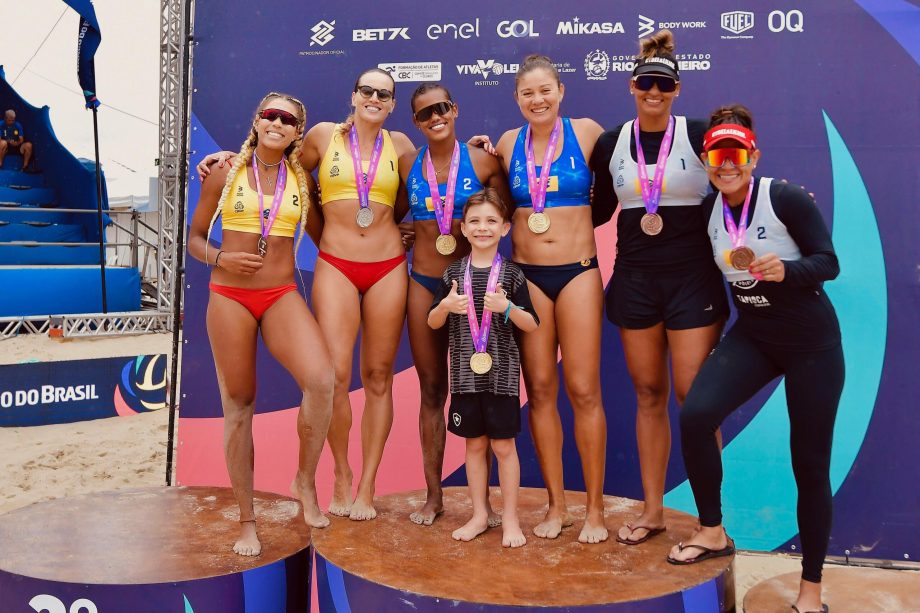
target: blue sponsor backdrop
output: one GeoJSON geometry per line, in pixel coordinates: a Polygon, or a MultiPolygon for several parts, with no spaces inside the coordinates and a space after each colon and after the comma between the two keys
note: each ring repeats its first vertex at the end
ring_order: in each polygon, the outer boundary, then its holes
{"type": "Polygon", "coordinates": [[[72,422],[118,416],[126,416],[165,408],[166,392],[165,376],[167,356],[160,354],[83,360],[26,363],[0,366],[0,426],[29,426],[72,422]]]}
{"type": "MultiPolygon", "coordinates": [[[[743,102],[756,116],[763,173],[806,185],[832,228],[843,274],[827,286],[841,320],[848,371],[836,429],[832,471],[836,515],[829,553],[902,560],[920,556],[920,490],[914,469],[920,462],[920,421],[914,418],[913,399],[919,394],[916,366],[920,353],[917,232],[920,213],[912,203],[920,187],[920,145],[920,7],[900,0],[769,2],[715,1],[697,5],[648,0],[640,4],[589,0],[576,3],[497,3],[480,0],[419,7],[416,2],[307,3],[279,0],[269,5],[231,0],[196,3],[192,163],[211,150],[238,148],[259,98],[269,90],[289,91],[306,101],[310,123],[344,118],[355,77],[366,66],[393,66],[397,79],[437,73],[460,106],[460,138],[483,132],[494,138],[523,122],[512,97],[515,66],[527,52],[546,53],[558,63],[566,91],[563,109],[567,115],[592,117],[610,129],[635,115],[627,84],[638,39],[665,24],[673,30],[683,65],[682,91],[675,112],[701,118],[722,103],[743,102]]],[[[783,386],[778,380],[732,416],[724,426],[726,523],[741,548],[797,550],[798,545],[783,386]]],[[[603,387],[609,427],[607,493],[638,498],[641,494],[634,430],[635,397],[626,371],[616,328],[606,324],[603,333],[603,387]]],[[[183,374],[183,418],[220,416],[216,384],[204,324],[207,270],[189,260],[183,374]]],[[[300,397],[289,377],[261,351],[259,411],[295,407],[300,397]]],[[[675,437],[665,503],[694,513],[675,437]]],[[[566,486],[583,489],[572,433],[571,409],[563,393],[559,403],[565,427],[566,486]]],[[[416,83],[399,83],[396,110],[386,127],[405,131],[418,145],[422,139],[410,122],[409,96],[416,83]]],[[[540,486],[542,481],[528,431],[519,436],[523,485],[540,486]]],[[[305,243],[297,257],[308,289],[311,281],[315,249],[305,243]]],[[[397,369],[412,368],[407,342],[402,344],[397,369]]],[[[190,181],[190,212],[197,200],[198,180],[190,181]]],[[[615,245],[602,243],[598,249],[609,254],[615,245]]]]}

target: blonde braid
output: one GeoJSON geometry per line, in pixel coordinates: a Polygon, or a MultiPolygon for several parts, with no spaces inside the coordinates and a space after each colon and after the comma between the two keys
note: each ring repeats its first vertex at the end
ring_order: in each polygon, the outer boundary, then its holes
{"type": "Polygon", "coordinates": [[[299,146],[288,154],[288,160],[295,173],[298,183],[299,190],[301,198],[301,210],[300,225],[301,231],[296,241],[294,249],[295,265],[296,267],[296,255],[303,237],[307,230],[307,222],[309,210],[312,204],[305,172],[299,160],[299,150],[299,146]]]}
{"type": "Polygon", "coordinates": [[[210,236],[217,219],[221,214],[223,206],[228,196],[234,181],[241,167],[245,173],[245,167],[251,159],[252,155],[257,139],[254,128],[242,145],[239,153],[234,159],[231,167],[227,174],[226,180],[219,198],[215,212],[210,222],[206,239],[205,252],[205,262],[208,262],[207,254],[210,236]]]}

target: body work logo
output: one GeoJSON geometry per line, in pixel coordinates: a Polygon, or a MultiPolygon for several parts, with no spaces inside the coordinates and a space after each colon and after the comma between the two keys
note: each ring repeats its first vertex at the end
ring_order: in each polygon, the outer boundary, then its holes
{"type": "Polygon", "coordinates": [[[642,38],[651,34],[657,29],[667,29],[671,30],[682,29],[705,29],[707,25],[705,21],[662,21],[656,22],[655,20],[640,14],[638,17],[638,37],[642,38]]]}
{"type": "Polygon", "coordinates": [[[310,29],[313,34],[310,39],[310,45],[311,47],[315,45],[324,46],[329,42],[335,38],[333,32],[336,21],[328,22],[321,20],[310,29]]]}

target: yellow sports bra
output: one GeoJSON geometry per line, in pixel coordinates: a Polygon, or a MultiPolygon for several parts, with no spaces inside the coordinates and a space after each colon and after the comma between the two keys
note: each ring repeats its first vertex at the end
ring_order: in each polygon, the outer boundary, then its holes
{"type": "MultiPolygon", "coordinates": [[[[354,170],[348,144],[345,137],[341,134],[341,125],[335,125],[333,136],[320,164],[318,175],[323,205],[336,200],[358,200],[354,170]]],[[[369,193],[369,200],[392,207],[394,207],[399,184],[398,157],[388,131],[382,130],[384,141],[376,176],[369,193]]],[[[366,173],[370,162],[362,160],[362,168],[366,173]]]]}
{"type": "MultiPolygon", "coordinates": [[[[249,233],[261,234],[260,211],[270,210],[275,190],[263,186],[263,201],[260,206],[257,191],[250,187],[247,168],[237,171],[221,213],[223,229],[249,233]]],[[[301,196],[296,175],[290,164],[286,160],[287,178],[280,209],[269,233],[270,236],[294,237],[301,217],[301,196]]]]}

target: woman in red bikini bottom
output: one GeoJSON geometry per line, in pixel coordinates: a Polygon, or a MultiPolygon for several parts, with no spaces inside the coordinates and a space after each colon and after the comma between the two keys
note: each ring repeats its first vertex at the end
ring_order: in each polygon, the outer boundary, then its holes
{"type": "Polygon", "coordinates": [[[328,367],[330,355],[319,327],[294,283],[296,228],[305,226],[310,202],[308,179],[297,157],[307,115],[301,102],[285,94],[270,93],[260,102],[249,134],[233,164],[215,169],[204,182],[191,225],[188,243],[189,255],[212,267],[207,327],[216,368],[224,416],[224,448],[231,484],[240,509],[241,534],[233,549],[239,555],[254,556],[261,552],[253,506],[253,451],[252,428],[256,388],[256,350],[259,331],[267,348],[292,376],[303,393],[297,424],[301,447],[297,473],[290,489],[302,502],[305,521],[314,528],[326,527],[329,522],[318,506],[314,482],[316,468],[331,418],[334,378],[328,367]],[[209,245],[209,235],[217,217],[223,216],[220,248],[209,245]]]}

